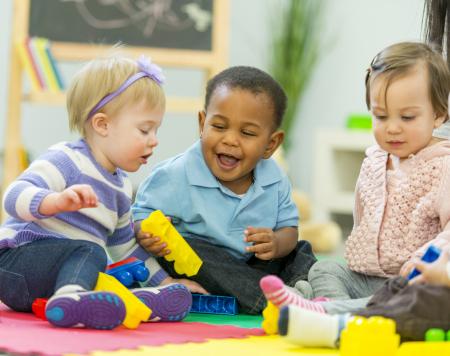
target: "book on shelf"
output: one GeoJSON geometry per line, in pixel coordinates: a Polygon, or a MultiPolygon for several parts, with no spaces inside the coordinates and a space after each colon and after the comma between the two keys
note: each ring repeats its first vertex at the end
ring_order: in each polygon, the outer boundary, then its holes
{"type": "Polygon", "coordinates": [[[37,49],[32,40],[32,38],[28,38],[25,40],[26,44],[29,55],[37,76],[40,84],[40,90],[45,91],[48,89],[48,85],[46,83],[42,66],[40,64],[38,61],[37,49]]]}
{"type": "Polygon", "coordinates": [[[36,37],[31,37],[17,43],[17,48],[21,62],[25,70],[31,81],[32,91],[50,91],[56,93],[63,91],[65,87],[64,82],[56,61],[51,51],[51,46],[48,39],[36,37]]]}
{"type": "Polygon", "coordinates": [[[42,90],[42,83],[40,80],[35,64],[31,58],[31,54],[30,54],[28,45],[26,40],[22,42],[18,42],[16,46],[20,61],[22,66],[30,79],[31,85],[33,91],[37,91],[42,90]]]}

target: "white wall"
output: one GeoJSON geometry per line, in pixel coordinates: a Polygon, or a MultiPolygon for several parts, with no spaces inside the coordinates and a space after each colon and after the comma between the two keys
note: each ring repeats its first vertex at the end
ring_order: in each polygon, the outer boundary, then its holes
{"type": "MultiPolygon", "coordinates": [[[[348,114],[352,112],[365,112],[363,81],[366,69],[372,57],[385,46],[396,41],[419,39],[423,4],[423,0],[327,0],[323,24],[324,47],[321,60],[311,80],[310,85],[302,102],[294,134],[295,142],[289,154],[290,171],[294,184],[307,191],[312,192],[313,148],[315,130],[320,127],[343,127],[348,114]]],[[[269,27],[269,17],[277,0],[230,0],[231,15],[230,24],[230,65],[252,65],[265,69],[269,27]]],[[[40,106],[25,104],[23,108],[23,136],[25,144],[34,157],[42,152],[49,144],[63,140],[69,140],[77,137],[68,132],[67,118],[64,108],[40,106]]],[[[167,115],[160,132],[160,144],[151,164],[132,177],[136,184],[147,175],[151,165],[186,149],[197,138],[197,118],[193,115],[167,115]]],[[[1,0],[0,6],[0,149],[3,149],[7,98],[7,80],[9,52],[11,44],[12,0],[1,0]]],[[[169,82],[168,91],[176,91],[181,86],[184,93],[197,80],[188,73],[169,72],[169,82]]],[[[68,78],[78,69],[77,65],[63,64],[64,75],[68,78]]]]}

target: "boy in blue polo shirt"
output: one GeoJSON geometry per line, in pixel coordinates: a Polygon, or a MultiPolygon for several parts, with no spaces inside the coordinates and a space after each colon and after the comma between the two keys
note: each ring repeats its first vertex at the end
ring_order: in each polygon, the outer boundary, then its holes
{"type": "MultiPolygon", "coordinates": [[[[140,187],[132,210],[136,231],[142,245],[155,255],[161,257],[170,252],[158,237],[142,233],[139,223],[153,211],[160,209],[170,218],[174,226],[204,261],[198,274],[192,278],[212,294],[236,296],[243,312],[260,313],[266,303],[258,284],[260,279],[267,274],[277,274],[287,285],[294,286],[296,282],[307,278],[308,270],[315,261],[309,244],[305,241],[298,242],[298,212],[291,198],[291,187],[287,177],[270,157],[283,141],[284,133],[279,129],[286,107],[287,98],[281,86],[268,74],[256,68],[240,66],[224,70],[209,81],[207,85],[204,110],[199,113],[200,140],[185,152],[158,165],[140,187]]],[[[172,276],[177,276],[172,264],[160,259],[163,268],[172,276]]]]}

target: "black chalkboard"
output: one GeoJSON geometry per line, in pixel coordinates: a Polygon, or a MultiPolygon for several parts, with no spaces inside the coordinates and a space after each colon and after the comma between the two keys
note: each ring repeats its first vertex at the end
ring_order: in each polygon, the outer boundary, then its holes
{"type": "Polygon", "coordinates": [[[31,0],[29,27],[29,35],[44,37],[54,41],[65,42],[99,44],[113,44],[120,42],[131,46],[210,51],[212,47],[212,38],[213,0],[31,0]]]}

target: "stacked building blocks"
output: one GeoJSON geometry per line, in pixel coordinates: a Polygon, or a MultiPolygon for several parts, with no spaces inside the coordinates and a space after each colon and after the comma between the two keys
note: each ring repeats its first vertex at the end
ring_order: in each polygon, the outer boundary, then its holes
{"type": "Polygon", "coordinates": [[[147,232],[159,237],[161,241],[166,243],[168,248],[171,252],[163,257],[168,261],[174,261],[174,269],[179,274],[185,274],[188,276],[193,276],[197,274],[203,262],[195,252],[173,226],[160,210],[156,210],[150,214],[148,218],[144,219],[141,224],[141,229],[143,232],[147,232]]]}
{"type": "Polygon", "coordinates": [[[208,295],[198,294],[192,294],[192,306],[190,312],[193,313],[221,314],[230,315],[234,315],[238,313],[238,306],[237,301],[235,297],[227,296],[208,295]]]}
{"type": "MultiPolygon", "coordinates": [[[[438,259],[441,252],[442,251],[438,248],[432,245],[430,245],[423,256],[422,256],[421,260],[428,263],[431,263],[438,259]]],[[[408,280],[410,280],[420,274],[420,273],[421,272],[414,268],[411,272],[408,277],[408,280]]]]}
{"type": "Polygon", "coordinates": [[[406,342],[402,343],[396,355],[397,356],[439,356],[450,355],[450,342],[439,342],[406,342]]]}
{"type": "Polygon", "coordinates": [[[149,319],[152,312],[146,305],[115,278],[100,271],[95,290],[100,291],[107,291],[115,293],[121,298],[125,305],[126,309],[126,315],[123,324],[126,328],[132,329],[136,329],[142,321],[146,321],[149,319]]]}
{"type": "Polygon", "coordinates": [[[424,337],[425,341],[430,342],[434,342],[449,341],[450,343],[450,331],[449,329],[446,333],[444,329],[437,328],[432,328],[427,330],[424,337]]]}
{"type": "Polygon", "coordinates": [[[106,273],[114,277],[121,282],[124,286],[128,287],[132,286],[136,282],[144,282],[148,279],[149,275],[149,270],[145,266],[144,262],[134,257],[131,257],[124,260],[111,264],[107,266],[106,273]]]}
{"type": "Polygon", "coordinates": [[[263,317],[262,327],[266,334],[271,335],[277,334],[278,332],[278,328],[279,310],[274,304],[269,301],[266,308],[264,309],[262,313],[263,317]]]}
{"type": "Polygon", "coordinates": [[[386,318],[375,316],[367,319],[359,316],[352,318],[347,325],[346,329],[342,330],[340,342],[340,355],[343,356],[394,356],[398,349],[400,341],[399,335],[395,333],[396,329],[395,321],[386,318]]]}
{"type": "Polygon", "coordinates": [[[39,318],[43,320],[47,320],[46,316],[45,315],[45,309],[47,301],[47,299],[43,298],[38,298],[34,300],[32,304],[32,312],[39,318]]]}

